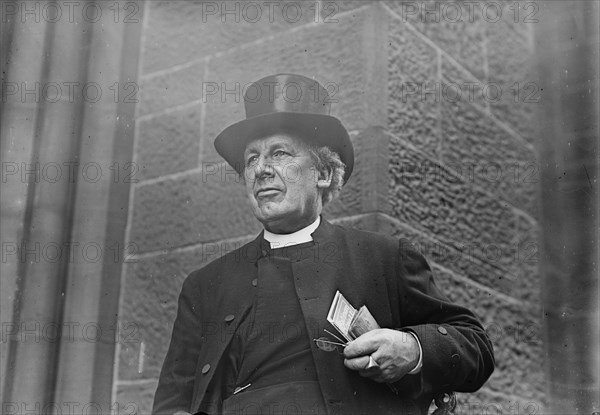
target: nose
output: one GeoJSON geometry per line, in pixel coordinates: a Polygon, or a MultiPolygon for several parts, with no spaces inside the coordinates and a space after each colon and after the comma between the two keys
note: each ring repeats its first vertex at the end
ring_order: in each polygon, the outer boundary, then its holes
{"type": "Polygon", "coordinates": [[[253,167],[254,171],[254,175],[255,179],[261,179],[265,178],[272,177],[274,173],[273,167],[271,161],[267,158],[263,156],[260,156],[253,167]]]}

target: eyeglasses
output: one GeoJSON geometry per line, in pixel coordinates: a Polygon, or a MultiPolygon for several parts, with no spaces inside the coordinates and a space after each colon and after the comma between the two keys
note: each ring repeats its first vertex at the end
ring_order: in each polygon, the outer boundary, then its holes
{"type": "Polygon", "coordinates": [[[324,331],[338,340],[338,342],[332,341],[326,337],[321,337],[317,339],[312,340],[315,341],[316,345],[319,349],[323,351],[330,352],[337,350],[339,354],[343,354],[343,349],[348,343],[326,329],[324,331]],[[340,346],[342,350],[340,352],[340,346]]]}

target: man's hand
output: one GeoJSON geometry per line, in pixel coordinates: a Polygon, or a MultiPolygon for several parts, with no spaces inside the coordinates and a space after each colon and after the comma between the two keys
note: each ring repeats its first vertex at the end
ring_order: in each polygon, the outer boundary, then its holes
{"type": "Polygon", "coordinates": [[[419,345],[411,333],[388,329],[377,329],[368,332],[348,343],[344,350],[345,359],[344,363],[347,368],[358,371],[360,375],[381,383],[392,383],[399,380],[416,366],[419,360],[419,345]],[[366,369],[369,363],[369,355],[373,358],[378,366],[366,369]]]}

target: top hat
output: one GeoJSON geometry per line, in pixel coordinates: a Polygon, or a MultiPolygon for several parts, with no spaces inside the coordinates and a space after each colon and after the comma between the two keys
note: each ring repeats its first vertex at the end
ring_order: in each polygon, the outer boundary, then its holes
{"type": "Polygon", "coordinates": [[[247,144],[252,140],[269,136],[278,133],[287,133],[308,143],[318,146],[326,146],[340,155],[341,160],[345,165],[344,184],[348,180],[353,170],[354,152],[347,130],[337,118],[329,115],[330,109],[329,96],[326,89],[314,80],[298,74],[275,74],[261,79],[249,85],[244,94],[246,119],[229,126],[216,137],[214,145],[218,153],[241,175],[244,170],[244,152],[247,144]]]}

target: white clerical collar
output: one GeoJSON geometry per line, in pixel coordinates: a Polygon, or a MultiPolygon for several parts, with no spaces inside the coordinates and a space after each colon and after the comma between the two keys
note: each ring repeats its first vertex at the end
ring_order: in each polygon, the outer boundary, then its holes
{"type": "Polygon", "coordinates": [[[287,234],[275,234],[265,229],[263,236],[265,240],[269,242],[272,249],[281,248],[308,242],[313,240],[311,235],[318,227],[320,223],[320,216],[318,216],[316,220],[311,224],[293,233],[287,234]]]}

